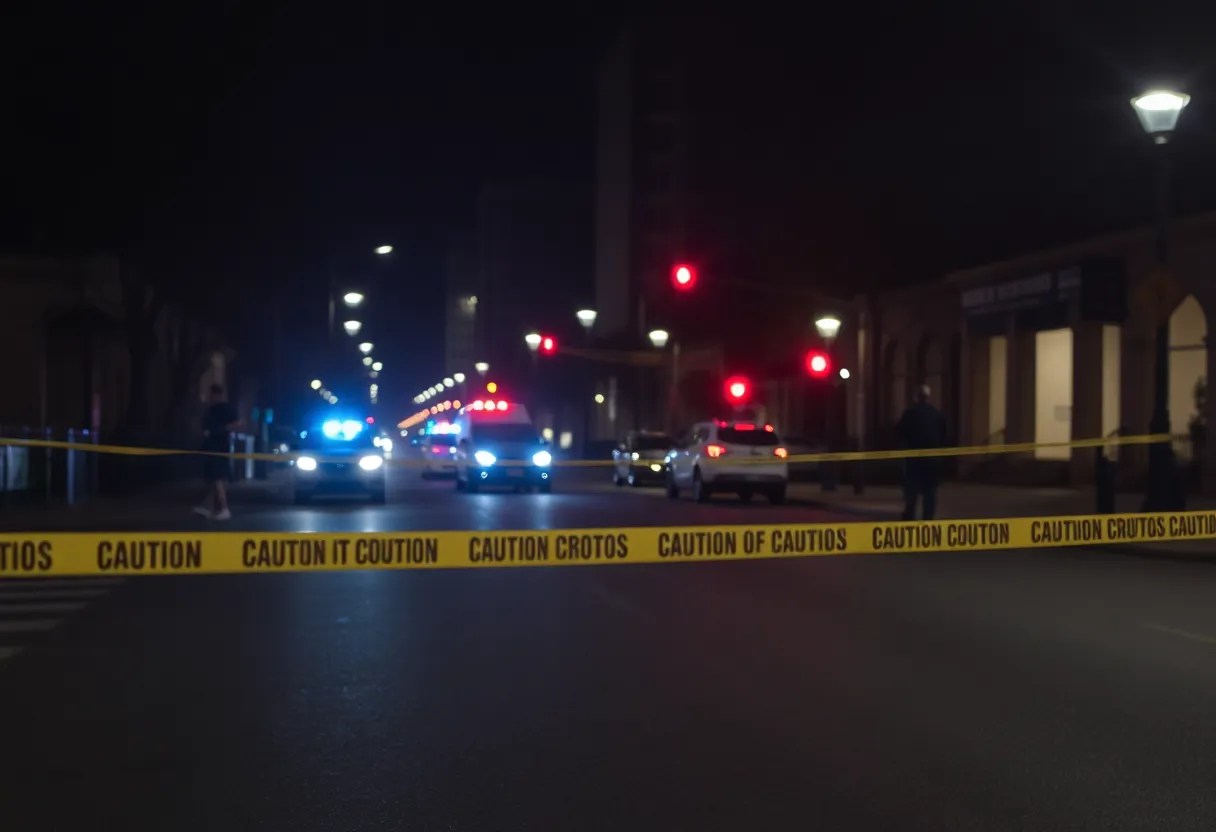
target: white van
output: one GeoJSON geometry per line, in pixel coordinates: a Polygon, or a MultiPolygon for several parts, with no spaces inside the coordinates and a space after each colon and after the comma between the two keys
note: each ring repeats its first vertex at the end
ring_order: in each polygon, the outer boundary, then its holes
{"type": "Polygon", "coordinates": [[[552,455],[533,424],[527,410],[523,405],[502,399],[487,398],[466,404],[452,422],[451,430],[458,438],[455,455],[456,489],[472,492],[488,486],[509,487],[519,491],[536,490],[547,494],[551,489],[552,455]]]}

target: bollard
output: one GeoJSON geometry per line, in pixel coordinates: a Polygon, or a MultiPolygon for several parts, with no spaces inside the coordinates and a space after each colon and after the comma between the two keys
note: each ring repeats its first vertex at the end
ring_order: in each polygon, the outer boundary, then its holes
{"type": "Polygon", "coordinates": [[[1096,514],[1115,514],[1115,482],[1114,467],[1107,457],[1102,447],[1094,447],[1095,462],[1094,475],[1095,482],[1096,514]]]}
{"type": "Polygon", "coordinates": [[[66,452],[66,473],[65,499],[68,506],[73,506],[75,502],[75,497],[76,477],[75,466],[76,462],[75,451],[71,446],[75,441],[75,433],[74,429],[68,429],[66,435],[66,440],[69,446],[66,452]]]}
{"type": "Polygon", "coordinates": [[[828,461],[820,464],[821,492],[836,492],[836,463],[828,461]]]}

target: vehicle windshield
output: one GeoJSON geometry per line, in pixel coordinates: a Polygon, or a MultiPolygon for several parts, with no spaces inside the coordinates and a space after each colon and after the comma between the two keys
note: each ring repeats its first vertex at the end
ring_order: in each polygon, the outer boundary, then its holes
{"type": "Polygon", "coordinates": [[[314,432],[310,431],[307,436],[300,441],[300,449],[304,451],[324,451],[330,453],[340,453],[344,451],[367,450],[375,450],[374,437],[370,431],[362,431],[349,440],[341,439],[330,439],[319,430],[314,432]]]}
{"type": "Polygon", "coordinates": [[[486,424],[478,425],[475,430],[476,441],[479,443],[490,442],[529,443],[539,443],[539,438],[535,428],[531,424],[508,423],[486,424]]]}
{"type": "Polygon", "coordinates": [[[724,427],[719,429],[718,435],[720,440],[727,443],[749,446],[765,447],[778,446],[779,440],[775,432],[758,429],[740,429],[733,427],[724,427]]]}
{"type": "Polygon", "coordinates": [[[671,437],[665,434],[663,435],[641,435],[634,437],[633,448],[640,451],[663,450],[667,450],[673,447],[675,443],[671,437]]]}

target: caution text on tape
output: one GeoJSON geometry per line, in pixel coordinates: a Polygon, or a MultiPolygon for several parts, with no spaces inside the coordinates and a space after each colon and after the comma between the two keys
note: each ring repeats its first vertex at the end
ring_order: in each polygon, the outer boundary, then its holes
{"type": "Polygon", "coordinates": [[[370,569],[480,568],[686,562],[949,551],[964,551],[1216,539],[1216,512],[1016,518],[909,522],[750,525],[746,526],[515,531],[434,531],[367,533],[256,533],[222,532],[192,534],[142,533],[29,533],[0,535],[0,578],[23,577],[283,572],[370,569]]]}

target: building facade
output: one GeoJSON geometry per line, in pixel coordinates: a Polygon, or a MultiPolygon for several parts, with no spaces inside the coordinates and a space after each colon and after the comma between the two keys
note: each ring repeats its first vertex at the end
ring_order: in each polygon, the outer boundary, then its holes
{"type": "MultiPolygon", "coordinates": [[[[234,356],[205,325],[191,319],[186,309],[177,304],[132,303],[132,288],[146,285],[124,278],[123,265],[113,258],[71,259],[0,257],[0,287],[5,299],[0,335],[7,359],[0,368],[0,425],[7,429],[89,429],[110,437],[128,428],[168,436],[194,427],[208,386],[213,382],[232,386],[230,362],[234,356]],[[144,337],[146,363],[142,373],[133,372],[133,337],[144,337]],[[156,311],[137,326],[132,318],[137,306],[156,311]]],[[[234,402],[240,398],[240,391],[233,391],[234,402]]]]}
{"type": "MultiPolygon", "coordinates": [[[[1212,413],[1205,389],[1212,367],[1205,312],[1216,300],[1216,213],[1178,220],[1171,228],[1168,269],[1157,268],[1154,228],[1115,234],[951,274],[938,284],[913,291],[889,293],[856,300],[873,322],[858,345],[843,344],[863,366],[859,394],[850,398],[850,423],[880,444],[919,384],[926,383],[948,417],[956,444],[1055,443],[1148,432],[1154,389],[1154,340],[1157,323],[1168,318],[1170,339],[1169,380],[1170,421],[1180,461],[1210,476],[1216,468],[1203,429],[1212,413]]],[[[998,463],[977,456],[964,462],[962,473],[991,469],[1004,477],[1026,476],[1045,482],[1083,483],[1092,480],[1094,451],[1055,446],[1005,458],[998,463]]],[[[1147,451],[1135,447],[1118,450],[1120,474],[1129,484],[1140,480],[1147,465],[1147,451]]]]}

